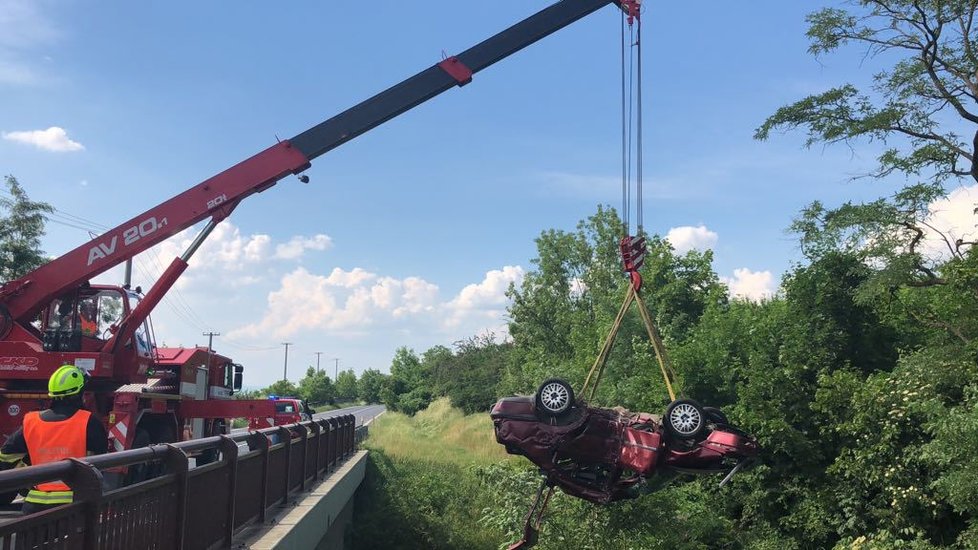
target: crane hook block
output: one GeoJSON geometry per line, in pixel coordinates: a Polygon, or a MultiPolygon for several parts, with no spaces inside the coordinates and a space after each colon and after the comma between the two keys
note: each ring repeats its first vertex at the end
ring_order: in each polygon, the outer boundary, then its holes
{"type": "Polygon", "coordinates": [[[623,0],[621,5],[627,16],[628,25],[633,25],[634,20],[640,18],[641,0],[623,0]]]}
{"type": "Polygon", "coordinates": [[[453,56],[439,62],[438,66],[455,79],[459,86],[463,86],[471,82],[472,78],[473,72],[455,56],[453,56]]]}
{"type": "Polygon", "coordinates": [[[633,286],[636,291],[640,290],[642,279],[639,271],[643,265],[647,250],[645,238],[641,236],[623,236],[619,243],[619,247],[623,263],[624,270],[629,277],[633,286]]]}

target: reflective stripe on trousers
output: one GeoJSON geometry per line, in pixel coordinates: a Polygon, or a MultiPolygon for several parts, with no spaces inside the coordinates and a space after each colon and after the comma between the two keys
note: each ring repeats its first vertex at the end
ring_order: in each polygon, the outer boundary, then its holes
{"type": "Polygon", "coordinates": [[[42,491],[35,489],[31,489],[25,499],[26,502],[45,505],[56,504],[69,504],[73,502],[73,491],[42,491]]]}

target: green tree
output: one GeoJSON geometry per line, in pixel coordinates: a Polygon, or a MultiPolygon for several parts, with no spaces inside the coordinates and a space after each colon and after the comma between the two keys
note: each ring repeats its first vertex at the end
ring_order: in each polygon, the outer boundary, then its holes
{"type": "Polygon", "coordinates": [[[928,174],[940,181],[955,176],[969,176],[978,181],[978,166],[975,162],[975,147],[978,142],[978,76],[978,52],[975,48],[974,3],[970,0],[851,0],[850,9],[824,8],[809,15],[810,54],[820,56],[852,44],[891,64],[875,75],[871,93],[863,92],[851,84],[843,85],[781,108],[756,130],[756,137],[766,139],[772,130],[802,128],[808,132],[808,144],[846,142],[862,139],[882,142],[889,145],[880,156],[876,176],[899,172],[911,175],[928,174]]]}
{"type": "Polygon", "coordinates": [[[0,195],[0,281],[9,281],[17,278],[42,265],[46,260],[40,247],[40,238],[44,235],[45,215],[54,209],[47,203],[31,201],[15,177],[7,175],[4,182],[11,197],[0,195]]]}
{"type": "Polygon", "coordinates": [[[352,369],[340,371],[337,376],[337,380],[335,385],[336,389],[336,398],[345,401],[352,401],[357,398],[358,388],[357,378],[352,369]]]}
{"type": "Polygon", "coordinates": [[[426,366],[413,350],[402,346],[396,350],[391,366],[391,374],[381,392],[381,398],[384,404],[390,409],[412,415],[428,406],[432,398],[432,386],[429,372],[426,366]]]}
{"type": "Polygon", "coordinates": [[[304,377],[300,380],[297,389],[299,396],[311,404],[321,404],[334,401],[336,394],[336,389],[331,381],[324,371],[317,371],[314,367],[310,366],[307,370],[304,377]]]}
{"type": "Polygon", "coordinates": [[[441,381],[436,384],[438,394],[449,397],[451,404],[468,414],[487,411],[500,395],[498,388],[501,376],[508,361],[512,345],[508,343],[498,343],[492,333],[469,338],[456,343],[456,351],[440,358],[437,364],[432,367],[432,378],[441,381]]]}
{"type": "MultiPolygon", "coordinates": [[[[500,392],[505,393],[526,393],[551,376],[562,376],[578,387],[582,384],[610,329],[623,300],[628,281],[622,274],[618,245],[622,223],[613,209],[599,207],[596,214],[579,223],[576,233],[547,230],[537,240],[538,257],[532,261],[537,267],[528,271],[520,287],[510,289],[509,327],[514,345],[500,392]]],[[[711,303],[726,302],[726,291],[712,269],[712,254],[693,251],[678,256],[664,239],[653,236],[648,238],[648,254],[642,273],[644,281],[642,296],[668,348],[685,338],[711,303]]],[[[668,395],[655,361],[646,331],[634,306],[625,318],[608,361],[598,394],[600,402],[641,409],[659,408],[668,395]]]]}
{"type": "Polygon", "coordinates": [[[357,384],[357,398],[367,404],[377,403],[381,403],[381,391],[383,387],[386,376],[376,369],[366,369],[361,375],[357,384]]]}
{"type": "Polygon", "coordinates": [[[261,391],[267,396],[273,395],[280,396],[298,396],[298,389],[295,384],[288,380],[278,380],[261,391]]]}
{"type": "Polygon", "coordinates": [[[943,326],[952,335],[958,327],[954,318],[935,316],[933,309],[913,307],[923,305],[914,294],[898,293],[897,289],[930,287],[947,283],[939,267],[947,258],[961,262],[974,244],[970,238],[941,233],[934,225],[931,205],[965,177],[978,182],[975,148],[978,143],[978,57],[974,48],[975,3],[962,0],[860,0],[849,2],[849,9],[824,8],[809,15],[810,53],[819,56],[849,45],[865,48],[876,58],[889,62],[874,78],[871,92],[862,92],[850,83],[780,108],[757,129],[755,137],[766,140],[774,130],[805,129],[809,145],[845,142],[851,146],[860,140],[884,143],[873,178],[896,174],[925,181],[911,183],[891,197],[863,204],[850,202],[831,209],[816,201],[806,209],[792,228],[801,235],[802,249],[813,260],[832,250],[844,250],[876,268],[860,289],[861,301],[883,303],[891,309],[891,314],[914,317],[920,325],[943,326]],[[928,249],[928,240],[944,239],[943,255],[928,249]]]}

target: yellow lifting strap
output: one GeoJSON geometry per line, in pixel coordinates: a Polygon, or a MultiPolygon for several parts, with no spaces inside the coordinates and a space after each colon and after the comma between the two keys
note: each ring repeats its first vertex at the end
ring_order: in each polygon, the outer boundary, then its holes
{"type": "Polygon", "coordinates": [[[633,301],[637,303],[640,314],[651,342],[671,401],[675,401],[676,397],[672,382],[676,376],[669,365],[667,353],[647,308],[639,293],[632,284],[628,284],[625,298],[602,348],[588,374],[579,394],[592,402],[598,386],[608,357],[624,317],[633,301]],[[590,394],[586,393],[590,387],[590,394]]]}

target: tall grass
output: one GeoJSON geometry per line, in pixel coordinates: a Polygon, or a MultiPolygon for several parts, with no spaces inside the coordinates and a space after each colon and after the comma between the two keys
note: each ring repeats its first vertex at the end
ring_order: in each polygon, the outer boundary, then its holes
{"type": "Polygon", "coordinates": [[[495,440],[491,421],[488,414],[465,415],[459,410],[452,407],[446,397],[433,402],[428,408],[411,417],[398,413],[387,412],[371,424],[369,437],[365,445],[368,449],[381,451],[393,458],[417,460],[456,465],[474,465],[495,463],[504,460],[512,459],[495,440]]]}
{"type": "Polygon", "coordinates": [[[352,547],[359,549],[494,549],[512,538],[503,526],[487,525],[482,520],[485,510],[495,505],[498,496],[480,480],[479,469],[501,462],[510,462],[509,457],[495,441],[491,422],[487,414],[465,415],[451,407],[447,399],[440,399],[413,417],[391,412],[386,413],[371,423],[369,437],[364,445],[370,452],[366,481],[356,496],[352,547]]]}

